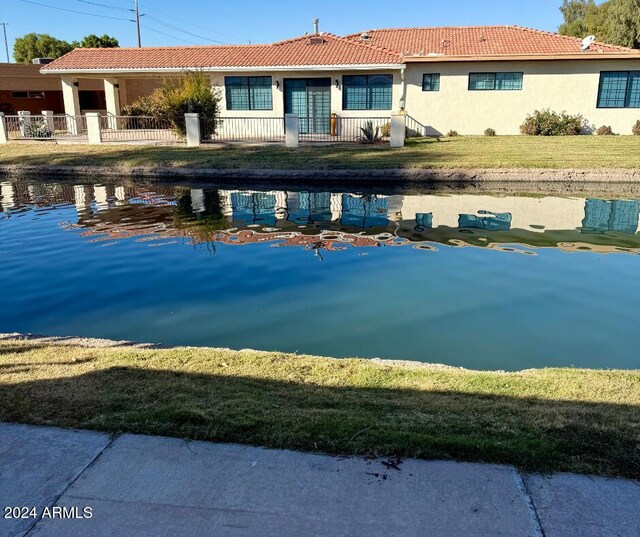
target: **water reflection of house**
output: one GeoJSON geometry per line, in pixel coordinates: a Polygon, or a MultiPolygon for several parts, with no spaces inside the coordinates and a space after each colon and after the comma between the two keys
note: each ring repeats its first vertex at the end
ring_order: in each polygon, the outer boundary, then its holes
{"type": "Polygon", "coordinates": [[[4,182],[0,184],[0,206],[9,213],[34,205],[41,206],[64,203],[75,205],[78,215],[77,226],[84,228],[84,235],[100,235],[113,238],[159,233],[163,236],[187,236],[197,242],[212,241],[238,245],[259,242],[278,242],[283,245],[300,245],[312,248],[334,249],[346,245],[362,247],[367,246],[415,244],[441,244],[492,247],[511,244],[579,250],[617,251],[621,248],[635,249],[639,247],[640,201],[518,196],[497,196],[466,194],[444,195],[364,195],[349,193],[221,190],[188,189],[181,187],[104,185],[72,185],[65,183],[4,182]]]}

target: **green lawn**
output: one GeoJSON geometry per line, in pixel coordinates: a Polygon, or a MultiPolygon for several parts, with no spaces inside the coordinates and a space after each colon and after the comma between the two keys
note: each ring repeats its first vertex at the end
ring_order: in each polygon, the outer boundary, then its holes
{"type": "Polygon", "coordinates": [[[4,341],[0,342],[0,420],[94,429],[116,433],[124,431],[343,454],[388,455],[511,463],[528,470],[563,470],[640,478],[640,372],[561,369],[534,370],[516,373],[476,372],[447,368],[385,365],[364,360],[339,360],[273,353],[184,348],[156,350],[48,346],[36,341],[4,341]]]}
{"type": "Polygon", "coordinates": [[[387,145],[355,145],[303,146],[298,149],[288,149],[282,146],[252,146],[226,145],[204,146],[200,148],[145,146],[103,145],[99,146],[77,145],[58,145],[51,143],[10,143],[0,148],[0,164],[31,164],[113,166],[151,166],[240,169],[367,169],[412,168],[568,168],[582,169],[640,168],[640,136],[584,136],[550,137],[499,136],[446,138],[439,141],[432,139],[412,139],[405,148],[391,150],[387,145]]]}

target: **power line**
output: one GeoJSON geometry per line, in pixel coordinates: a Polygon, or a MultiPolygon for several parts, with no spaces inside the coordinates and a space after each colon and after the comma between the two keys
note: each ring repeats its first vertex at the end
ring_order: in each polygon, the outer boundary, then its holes
{"type": "Polygon", "coordinates": [[[207,41],[214,43],[221,44],[227,44],[221,41],[210,39],[201,35],[185,30],[160,20],[147,14],[147,19],[152,20],[156,23],[162,25],[179,32],[207,41]]]}
{"type": "Polygon", "coordinates": [[[131,22],[133,20],[125,18],[109,16],[68,9],[33,1],[34,0],[18,0],[21,2],[40,6],[67,12],[69,12],[89,16],[102,18],[114,20],[119,20],[131,22]]]}
{"type": "Polygon", "coordinates": [[[146,29],[172,38],[186,43],[194,45],[198,45],[198,43],[195,43],[173,35],[156,29],[152,27],[142,24],[140,26],[146,29]]]}
{"type": "Polygon", "coordinates": [[[178,18],[165,12],[159,10],[155,8],[144,8],[147,10],[159,14],[160,16],[164,16],[172,20],[186,23],[192,26],[206,31],[213,34],[217,34],[233,39],[240,41],[245,41],[250,42],[250,40],[242,38],[237,36],[226,34],[222,32],[217,31],[213,31],[209,28],[199,25],[197,25],[190,21],[183,19],[178,18]]]}
{"type": "Polygon", "coordinates": [[[100,7],[107,9],[110,9],[120,11],[131,12],[132,10],[128,8],[120,7],[101,3],[95,2],[88,0],[75,0],[81,3],[92,5],[100,7]]]}

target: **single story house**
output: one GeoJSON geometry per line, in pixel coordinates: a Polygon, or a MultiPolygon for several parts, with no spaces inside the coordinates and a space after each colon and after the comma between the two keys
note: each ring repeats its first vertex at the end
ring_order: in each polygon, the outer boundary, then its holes
{"type": "Polygon", "coordinates": [[[462,134],[481,134],[489,127],[501,134],[517,134],[525,116],[538,108],[583,115],[593,126],[610,125],[616,133],[630,134],[633,124],[640,119],[640,51],[516,26],[479,26],[372,30],[345,36],[317,32],[277,43],[262,45],[157,47],[106,49],[76,49],[40,69],[42,74],[61,76],[65,113],[75,116],[84,112],[78,93],[99,81],[104,87],[106,113],[119,116],[122,106],[151,91],[165,79],[186,70],[199,70],[210,73],[212,84],[221,88],[223,118],[283,117],[287,112],[300,115],[301,132],[327,132],[331,113],[343,118],[379,117],[404,112],[430,134],[443,134],[453,129],[462,134]]]}

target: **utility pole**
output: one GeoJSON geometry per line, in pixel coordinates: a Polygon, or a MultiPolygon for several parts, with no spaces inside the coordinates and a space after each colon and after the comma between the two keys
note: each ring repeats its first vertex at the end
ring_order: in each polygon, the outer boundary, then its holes
{"type": "Polygon", "coordinates": [[[137,30],[138,48],[141,48],[141,41],[140,22],[140,18],[139,11],[138,0],[135,0],[135,14],[136,20],[137,30]]]}
{"type": "Polygon", "coordinates": [[[4,39],[6,55],[7,59],[7,63],[11,63],[8,44],[6,27],[9,23],[0,23],[3,27],[4,39]]]}

